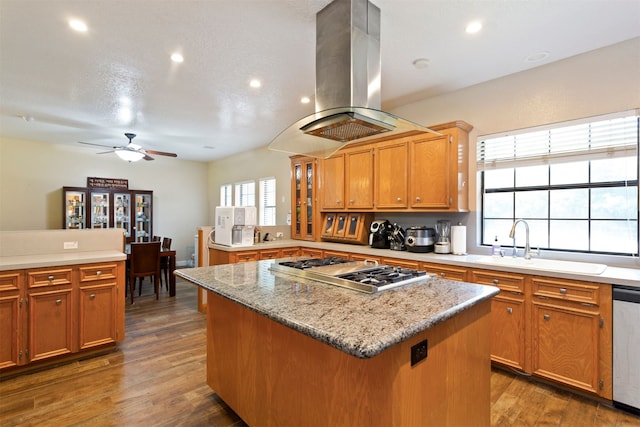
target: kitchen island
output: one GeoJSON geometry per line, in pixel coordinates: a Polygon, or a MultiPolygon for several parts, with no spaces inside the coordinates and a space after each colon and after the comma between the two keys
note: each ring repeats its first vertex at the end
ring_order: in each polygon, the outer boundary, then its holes
{"type": "Polygon", "coordinates": [[[359,426],[460,425],[489,426],[490,420],[490,298],[498,293],[497,288],[434,278],[378,293],[366,294],[280,273],[269,271],[272,261],[256,262],[177,270],[177,275],[207,290],[207,383],[249,425],[359,426]],[[420,360],[412,364],[412,355],[420,360]]]}

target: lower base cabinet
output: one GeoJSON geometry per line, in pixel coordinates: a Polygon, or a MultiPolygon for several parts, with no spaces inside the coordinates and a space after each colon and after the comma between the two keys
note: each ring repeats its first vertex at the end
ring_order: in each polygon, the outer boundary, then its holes
{"type": "Polygon", "coordinates": [[[43,362],[58,357],[73,356],[109,344],[113,344],[124,339],[124,291],[125,261],[102,263],[0,272],[0,369],[18,368],[36,362],[43,362]]]}

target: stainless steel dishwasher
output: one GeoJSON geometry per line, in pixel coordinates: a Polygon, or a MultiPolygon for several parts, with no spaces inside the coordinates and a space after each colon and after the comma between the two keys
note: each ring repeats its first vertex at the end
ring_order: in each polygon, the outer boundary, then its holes
{"type": "Polygon", "coordinates": [[[613,285],[613,400],[616,407],[640,414],[640,287],[613,285]]]}

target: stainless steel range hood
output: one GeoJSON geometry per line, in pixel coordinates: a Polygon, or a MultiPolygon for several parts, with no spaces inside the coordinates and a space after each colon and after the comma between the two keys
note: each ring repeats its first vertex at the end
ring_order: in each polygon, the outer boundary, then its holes
{"type": "Polygon", "coordinates": [[[413,131],[437,133],[417,124],[380,110],[381,101],[380,9],[367,0],[334,0],[316,15],[316,112],[298,121],[285,130],[270,143],[268,149],[325,158],[350,142],[363,141],[413,131]]]}

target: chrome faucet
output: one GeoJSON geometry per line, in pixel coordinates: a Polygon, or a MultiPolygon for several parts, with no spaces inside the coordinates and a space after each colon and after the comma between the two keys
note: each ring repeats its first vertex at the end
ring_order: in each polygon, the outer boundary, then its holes
{"type": "Polygon", "coordinates": [[[524,259],[531,259],[531,254],[538,254],[538,251],[532,251],[530,247],[530,241],[529,228],[528,224],[525,220],[521,219],[517,219],[513,224],[509,236],[510,238],[514,239],[514,244],[513,257],[517,257],[516,247],[515,240],[515,230],[518,223],[523,223],[525,226],[526,239],[524,253],[524,259]]]}

